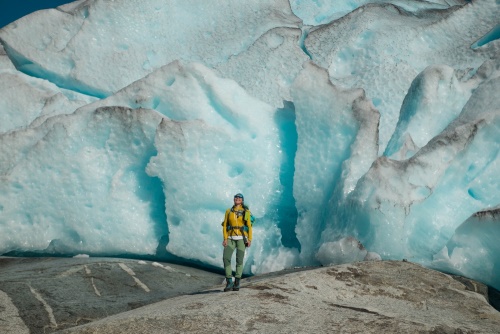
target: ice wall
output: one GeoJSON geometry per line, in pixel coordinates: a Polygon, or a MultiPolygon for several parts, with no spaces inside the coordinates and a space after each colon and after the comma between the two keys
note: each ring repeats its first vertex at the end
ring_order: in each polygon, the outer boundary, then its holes
{"type": "Polygon", "coordinates": [[[254,0],[242,2],[220,1],[215,5],[210,2],[175,0],[151,0],[146,4],[139,0],[114,1],[100,0],[87,0],[54,9],[36,12],[13,23],[0,33],[2,43],[19,70],[31,75],[46,78],[60,86],[100,98],[106,97],[164,65],[177,59],[202,62],[212,67],[224,62],[247,49],[262,34],[275,27],[297,27],[300,22],[292,13],[287,0],[272,1],[254,0]]]}
{"type": "Polygon", "coordinates": [[[480,4],[475,2],[459,7],[455,6],[438,12],[431,10],[412,13],[390,4],[366,5],[331,23],[311,30],[304,44],[315,63],[327,69],[333,83],[348,88],[363,87],[375,106],[381,113],[379,147],[382,154],[395,128],[402,103],[414,78],[428,66],[444,64],[463,71],[469,68],[477,68],[486,60],[498,53],[498,48],[491,45],[473,50],[470,46],[490,31],[498,22],[498,18],[491,14],[499,13],[498,4],[494,1],[485,1],[480,4]]]}
{"type": "Polygon", "coordinates": [[[498,111],[499,101],[495,93],[500,84],[498,76],[499,60],[487,62],[478,72],[477,77],[470,79],[483,81],[475,90],[457,118],[409,159],[399,161],[381,157],[374,163],[369,172],[361,178],[355,190],[350,194],[343,210],[345,215],[335,217],[333,230],[346,227],[349,231],[344,233],[354,235],[367,248],[380,254],[384,257],[401,257],[427,264],[432,260],[432,254],[437,254],[458,231],[459,226],[478,211],[498,206],[497,191],[500,187],[496,176],[500,172],[498,160],[500,147],[498,143],[499,123],[498,111]],[[348,222],[337,219],[338,217],[347,218],[348,222]]]}
{"type": "Polygon", "coordinates": [[[431,267],[468,277],[481,277],[482,280],[488,282],[496,282],[500,266],[500,259],[497,255],[500,250],[498,242],[499,232],[498,225],[500,220],[498,207],[491,210],[478,212],[465,221],[461,226],[456,229],[455,233],[441,251],[434,255],[431,267]]]}
{"type": "Polygon", "coordinates": [[[491,240],[498,234],[498,154],[500,70],[498,31],[500,11],[497,1],[341,1],[332,6],[328,1],[261,1],[202,3],[195,1],[123,1],[81,0],[54,10],[41,11],[20,19],[0,31],[0,254],[73,254],[145,256],[221,267],[221,220],[235,193],[242,192],[257,219],[252,247],[247,252],[245,273],[262,273],[299,265],[316,265],[380,259],[406,259],[441,270],[459,273],[500,288],[497,245],[491,240]]]}
{"type": "Polygon", "coordinates": [[[321,235],[312,231],[323,231],[329,199],[333,196],[335,189],[341,187],[346,181],[346,188],[339,191],[348,193],[354,185],[350,178],[358,179],[367,170],[376,157],[376,128],[379,118],[378,112],[368,103],[362,90],[341,90],[330,83],[326,71],[306,63],[305,68],[297,78],[292,89],[292,95],[295,106],[298,138],[298,145],[295,161],[294,188],[293,194],[296,201],[298,216],[296,230],[298,239],[301,244],[301,255],[303,263],[311,263],[321,235]],[[355,159],[357,171],[343,164],[355,159]],[[362,141],[368,145],[356,144],[356,141],[362,141]]]}
{"type": "Polygon", "coordinates": [[[110,107],[82,113],[52,117],[41,125],[5,134],[0,137],[1,152],[0,157],[2,178],[0,183],[1,239],[2,251],[31,251],[42,250],[48,253],[74,255],[82,252],[96,255],[117,254],[152,254],[156,252],[159,238],[167,232],[167,226],[157,222],[165,219],[164,208],[157,200],[163,197],[161,184],[147,175],[145,170],[149,157],[155,153],[154,135],[161,118],[159,114],[151,110],[110,107]]]}

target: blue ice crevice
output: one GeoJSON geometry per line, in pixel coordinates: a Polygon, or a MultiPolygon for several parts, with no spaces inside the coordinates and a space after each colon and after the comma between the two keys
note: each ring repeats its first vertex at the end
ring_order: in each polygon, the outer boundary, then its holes
{"type": "Polygon", "coordinates": [[[281,195],[277,202],[276,208],[272,210],[277,216],[273,218],[278,221],[277,226],[281,229],[283,247],[296,248],[300,251],[301,247],[296,235],[295,230],[298,214],[293,195],[293,186],[295,167],[294,163],[297,150],[298,135],[295,122],[295,107],[293,103],[288,101],[284,101],[284,107],[277,110],[275,117],[275,121],[279,130],[279,135],[282,153],[282,159],[280,167],[280,173],[279,178],[282,189],[281,195]]]}
{"type": "MultiPolygon", "coordinates": [[[[100,90],[83,83],[73,78],[62,76],[44,68],[39,64],[29,59],[17,51],[7,43],[0,39],[0,43],[3,47],[7,55],[15,67],[18,71],[27,75],[33,77],[49,81],[60,88],[70,90],[85,95],[102,99],[108,97],[112,93],[100,90]]],[[[70,68],[74,68],[75,66],[73,59],[68,59],[66,65],[70,68]]]]}
{"type": "Polygon", "coordinates": [[[471,45],[472,50],[473,49],[477,49],[483,46],[496,40],[500,39],[500,24],[498,24],[491,30],[480,39],[478,41],[471,45]]]}

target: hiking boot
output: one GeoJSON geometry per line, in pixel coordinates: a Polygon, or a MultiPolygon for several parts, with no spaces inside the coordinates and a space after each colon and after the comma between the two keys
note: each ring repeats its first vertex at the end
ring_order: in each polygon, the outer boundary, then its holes
{"type": "Polygon", "coordinates": [[[229,291],[233,289],[234,284],[232,280],[232,278],[226,278],[226,287],[224,288],[224,292],[225,292],[229,291]]]}
{"type": "Polygon", "coordinates": [[[235,281],[233,288],[233,291],[239,291],[240,285],[240,278],[236,278],[235,281]]]}

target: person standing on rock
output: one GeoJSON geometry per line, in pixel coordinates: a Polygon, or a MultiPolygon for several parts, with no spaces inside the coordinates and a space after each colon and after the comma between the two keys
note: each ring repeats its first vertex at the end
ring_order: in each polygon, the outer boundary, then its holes
{"type": "Polygon", "coordinates": [[[223,230],[223,240],[222,244],[224,248],[223,255],[223,262],[225,271],[226,283],[225,292],[232,290],[237,292],[240,287],[240,282],[243,270],[243,263],[246,247],[251,247],[252,237],[251,213],[248,207],[244,203],[244,197],[240,192],[234,196],[234,205],[230,208],[226,210],[224,220],[222,224],[223,230]],[[236,248],[236,267],[235,282],[232,281],[232,274],[231,259],[236,248]]]}

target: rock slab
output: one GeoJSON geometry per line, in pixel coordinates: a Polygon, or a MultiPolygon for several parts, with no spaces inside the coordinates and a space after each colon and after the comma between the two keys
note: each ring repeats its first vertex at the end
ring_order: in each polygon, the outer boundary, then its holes
{"type": "Polygon", "coordinates": [[[206,271],[168,263],[111,258],[27,258],[0,257],[0,334],[49,333],[84,324],[172,297],[206,289],[220,283],[222,279],[220,275],[206,271]]]}
{"type": "Polygon", "coordinates": [[[490,306],[483,295],[467,290],[466,286],[448,275],[407,262],[391,261],[377,261],[335,266],[245,279],[239,292],[221,292],[222,285],[200,292],[176,297],[80,326],[64,330],[60,333],[121,333],[208,333],[217,332],[246,333],[462,333],[500,333],[500,313],[490,306]]]}

